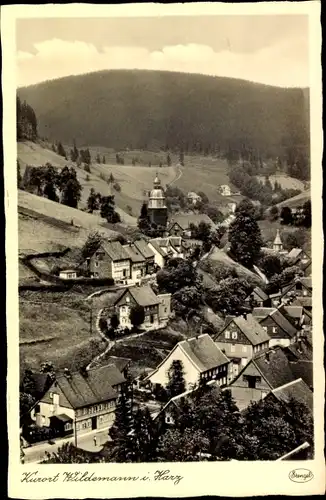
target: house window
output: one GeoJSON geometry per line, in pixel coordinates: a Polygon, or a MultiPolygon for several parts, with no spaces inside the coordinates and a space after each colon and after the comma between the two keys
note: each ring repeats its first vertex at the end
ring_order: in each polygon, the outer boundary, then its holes
{"type": "Polygon", "coordinates": [[[232,332],[232,339],[237,339],[237,332],[232,332]]]}
{"type": "Polygon", "coordinates": [[[166,423],[171,423],[171,417],[170,416],[166,416],[166,423]]]}
{"type": "Polygon", "coordinates": [[[167,307],[165,307],[164,310],[165,314],[167,311],[167,307]]]}
{"type": "Polygon", "coordinates": [[[97,261],[95,261],[94,265],[96,266],[94,267],[99,267],[99,262],[97,261]]]}
{"type": "Polygon", "coordinates": [[[247,382],[248,386],[248,388],[256,388],[256,384],[260,382],[261,378],[256,376],[247,375],[246,377],[246,374],[243,378],[243,380],[247,382]]]}
{"type": "Polygon", "coordinates": [[[94,277],[98,277],[99,276],[97,272],[94,272],[94,277]]]}
{"type": "Polygon", "coordinates": [[[228,339],[230,338],[230,334],[227,330],[225,333],[225,338],[228,339]]]}
{"type": "Polygon", "coordinates": [[[272,327],[272,331],[273,333],[277,333],[277,327],[272,327]]]}
{"type": "Polygon", "coordinates": [[[126,302],[129,303],[130,302],[130,298],[128,297],[126,297],[126,302]]]}
{"type": "Polygon", "coordinates": [[[50,399],[53,399],[53,394],[51,391],[49,394],[50,399]]]}

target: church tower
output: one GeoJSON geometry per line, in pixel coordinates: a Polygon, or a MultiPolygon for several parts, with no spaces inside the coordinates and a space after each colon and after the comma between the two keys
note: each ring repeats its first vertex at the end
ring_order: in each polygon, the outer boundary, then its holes
{"type": "Polygon", "coordinates": [[[162,226],[165,228],[167,224],[167,220],[168,216],[167,211],[167,207],[165,203],[165,198],[164,191],[161,185],[161,182],[157,175],[156,175],[153,188],[150,192],[148,206],[148,215],[151,223],[155,223],[158,226],[162,226]]]}
{"type": "Polygon", "coordinates": [[[283,248],[282,240],[281,240],[279,231],[277,228],[277,233],[275,239],[273,243],[273,250],[279,252],[280,252],[284,249],[283,248]]]}

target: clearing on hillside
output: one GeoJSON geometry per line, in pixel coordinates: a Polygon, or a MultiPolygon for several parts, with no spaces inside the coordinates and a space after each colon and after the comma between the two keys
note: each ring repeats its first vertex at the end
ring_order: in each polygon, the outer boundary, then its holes
{"type": "MultiPolygon", "coordinates": [[[[285,174],[277,174],[275,175],[271,175],[270,174],[269,179],[273,187],[274,187],[276,181],[281,185],[282,189],[297,189],[303,191],[304,191],[306,183],[298,179],[289,176],[285,174]]],[[[266,177],[262,176],[257,176],[257,179],[264,183],[266,177]]]]}

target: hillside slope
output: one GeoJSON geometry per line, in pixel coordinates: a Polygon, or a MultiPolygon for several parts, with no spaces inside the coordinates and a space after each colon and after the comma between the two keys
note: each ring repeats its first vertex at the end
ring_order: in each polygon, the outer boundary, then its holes
{"type": "Polygon", "coordinates": [[[75,138],[79,147],[88,145],[136,149],[148,149],[165,146],[183,148],[192,150],[199,147],[212,149],[217,146],[226,151],[230,145],[238,146],[243,144],[258,149],[266,154],[278,154],[288,145],[297,145],[308,147],[309,119],[307,108],[307,89],[283,89],[234,79],[191,74],[156,71],[122,70],[112,70],[62,78],[19,89],[17,94],[33,107],[38,118],[38,128],[39,134],[53,141],[60,140],[65,143],[72,143],[75,138]]]}
{"type": "MultiPolygon", "coordinates": [[[[72,166],[76,169],[78,179],[83,188],[81,200],[79,204],[80,208],[86,208],[91,187],[104,196],[111,194],[115,195],[116,206],[123,222],[131,227],[137,225],[137,220],[144,197],[144,191],[152,188],[154,178],[157,169],[146,166],[118,165],[114,163],[106,164],[98,164],[93,162],[91,165],[91,173],[86,173],[82,167],[78,167],[73,163],[54,152],[43,143],[35,143],[28,141],[17,143],[17,156],[21,166],[21,174],[23,175],[26,165],[37,166],[41,166],[50,163],[56,167],[63,168],[65,165],[72,166]],[[120,194],[108,185],[107,180],[112,172],[115,181],[119,183],[121,188],[120,194]]],[[[177,175],[176,167],[160,167],[159,171],[162,184],[166,185],[174,181],[177,175]]]]}

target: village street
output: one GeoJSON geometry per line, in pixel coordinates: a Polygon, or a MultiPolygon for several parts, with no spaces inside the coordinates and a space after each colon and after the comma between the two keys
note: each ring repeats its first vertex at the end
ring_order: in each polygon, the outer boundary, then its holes
{"type": "MultiPolygon", "coordinates": [[[[38,463],[45,458],[45,452],[53,453],[57,451],[59,447],[66,443],[70,443],[75,444],[75,439],[73,435],[67,438],[60,438],[55,440],[53,446],[47,442],[40,443],[24,449],[25,456],[24,461],[25,464],[32,463],[38,463]]],[[[91,431],[78,436],[77,446],[88,451],[100,451],[103,445],[108,439],[108,428],[91,431]],[[94,437],[96,437],[96,447],[94,443],[94,437]]]]}

